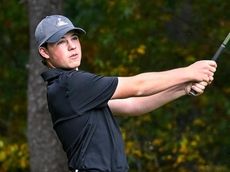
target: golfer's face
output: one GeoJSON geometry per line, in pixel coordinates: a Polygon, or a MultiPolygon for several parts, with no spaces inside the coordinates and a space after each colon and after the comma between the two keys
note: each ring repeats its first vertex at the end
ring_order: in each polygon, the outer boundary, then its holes
{"type": "Polygon", "coordinates": [[[72,32],[69,32],[61,38],[58,42],[54,43],[49,43],[47,49],[48,47],[48,51],[49,57],[47,60],[50,65],[57,68],[63,68],[72,69],[77,68],[80,66],[82,53],[81,52],[81,46],[78,37],[75,32],[71,31],[72,32]]]}

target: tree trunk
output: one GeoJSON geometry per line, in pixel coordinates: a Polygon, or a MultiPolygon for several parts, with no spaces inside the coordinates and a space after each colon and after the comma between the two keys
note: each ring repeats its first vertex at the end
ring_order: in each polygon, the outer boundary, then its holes
{"type": "Polygon", "coordinates": [[[34,36],[35,27],[41,19],[48,15],[55,14],[60,14],[62,9],[62,0],[28,0],[28,5],[30,28],[30,57],[28,67],[28,91],[27,95],[28,99],[28,139],[30,155],[30,164],[31,172],[68,172],[66,155],[62,149],[61,145],[56,136],[52,126],[50,115],[48,111],[46,97],[46,88],[45,84],[40,75],[46,68],[41,64],[41,60],[38,53],[34,36]]]}

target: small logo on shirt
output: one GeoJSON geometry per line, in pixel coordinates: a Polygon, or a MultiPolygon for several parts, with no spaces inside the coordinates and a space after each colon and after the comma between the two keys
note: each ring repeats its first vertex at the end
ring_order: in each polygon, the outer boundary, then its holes
{"type": "Polygon", "coordinates": [[[56,26],[58,27],[63,26],[69,24],[67,23],[60,18],[58,18],[58,21],[56,26]]]}

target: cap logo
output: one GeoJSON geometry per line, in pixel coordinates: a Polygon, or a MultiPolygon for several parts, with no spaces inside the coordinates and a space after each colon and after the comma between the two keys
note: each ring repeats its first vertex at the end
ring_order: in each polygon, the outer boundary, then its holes
{"type": "Polygon", "coordinates": [[[67,23],[64,21],[63,22],[61,18],[58,18],[58,21],[56,26],[59,27],[65,25],[69,24],[67,23]]]}

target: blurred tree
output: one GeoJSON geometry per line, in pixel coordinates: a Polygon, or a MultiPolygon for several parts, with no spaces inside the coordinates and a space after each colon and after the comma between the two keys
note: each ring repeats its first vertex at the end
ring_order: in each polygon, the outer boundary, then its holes
{"type": "Polygon", "coordinates": [[[51,120],[47,108],[45,89],[45,84],[40,76],[41,72],[45,69],[44,68],[41,63],[40,58],[37,52],[37,47],[35,42],[34,35],[35,28],[38,23],[41,19],[47,15],[56,14],[62,12],[62,0],[54,0],[50,1],[42,0],[29,0],[28,3],[29,18],[30,24],[30,57],[28,65],[28,71],[29,75],[28,84],[28,136],[30,155],[30,160],[31,172],[49,172],[47,171],[63,172],[67,171],[67,165],[66,157],[62,149],[52,128],[51,120]]]}

